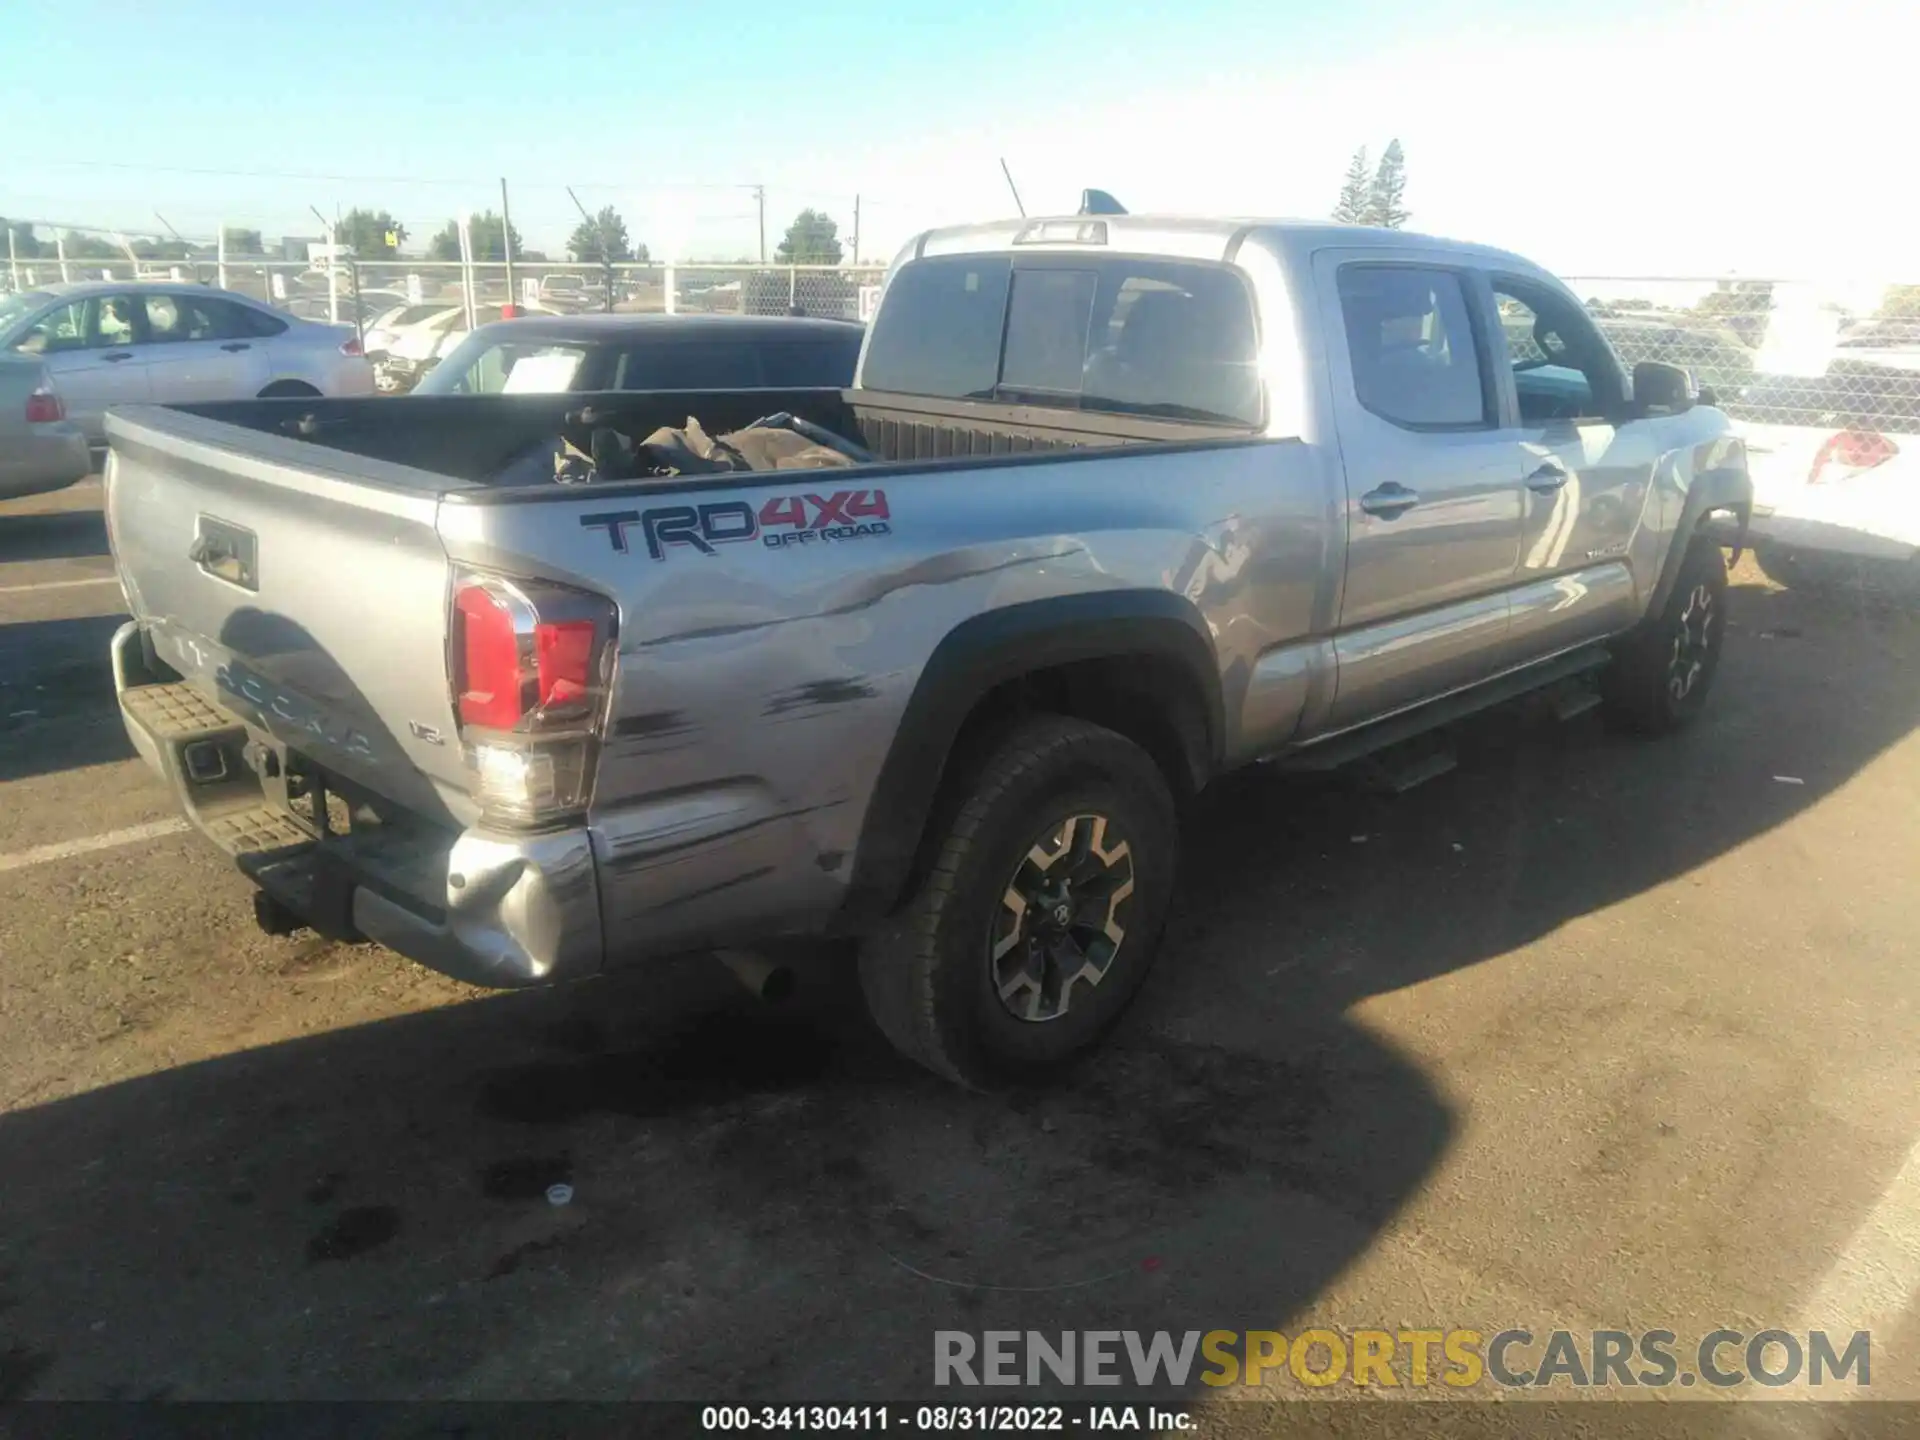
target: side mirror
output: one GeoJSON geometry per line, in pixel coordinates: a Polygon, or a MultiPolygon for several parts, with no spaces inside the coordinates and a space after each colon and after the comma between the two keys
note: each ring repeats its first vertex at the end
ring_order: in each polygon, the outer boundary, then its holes
{"type": "Polygon", "coordinates": [[[1691,375],[1684,368],[1656,361],[1641,361],[1634,366],[1632,373],[1632,391],[1636,410],[1642,414],[1679,414],[1693,407],[1695,401],[1695,391],[1691,375]]]}

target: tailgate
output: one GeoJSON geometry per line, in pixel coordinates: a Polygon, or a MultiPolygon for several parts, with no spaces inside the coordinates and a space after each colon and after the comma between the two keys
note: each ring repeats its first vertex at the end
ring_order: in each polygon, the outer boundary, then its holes
{"type": "Polygon", "coordinates": [[[175,411],[140,406],[109,416],[106,510],[113,556],[134,614],[149,630],[157,655],[209,698],[314,762],[428,818],[465,824],[472,819],[447,672],[448,560],[434,527],[440,492],[457,481],[175,411]]]}

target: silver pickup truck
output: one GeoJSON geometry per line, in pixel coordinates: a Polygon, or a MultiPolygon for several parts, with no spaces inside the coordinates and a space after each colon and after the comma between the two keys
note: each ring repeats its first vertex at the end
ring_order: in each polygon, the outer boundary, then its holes
{"type": "Polygon", "coordinates": [[[1566,286],[1514,254],[1379,229],[1085,214],[927,232],[894,260],[852,390],[264,401],[116,411],[105,483],[112,548],[134,619],[115,636],[112,664],[129,735],[201,829],[257,883],[261,924],[371,940],[480,985],[518,986],[584,976],[680,951],[767,954],[788,938],[849,937],[877,1023],[907,1054],[966,1084],[1018,1079],[1090,1046],[1142,984],[1170,904],[1183,803],[1216,776],[1258,760],[1322,768],[1432,734],[1468,711],[1547,687],[1579,687],[1630,729],[1666,732],[1699,712],[1721,651],[1727,573],[1715,526],[1743,526],[1752,500],[1741,444],[1679,369],[1643,363],[1629,376],[1566,286]],[[865,466],[559,482],[528,465],[586,402],[634,438],[696,416],[711,434],[787,411],[865,447],[865,466]]]}

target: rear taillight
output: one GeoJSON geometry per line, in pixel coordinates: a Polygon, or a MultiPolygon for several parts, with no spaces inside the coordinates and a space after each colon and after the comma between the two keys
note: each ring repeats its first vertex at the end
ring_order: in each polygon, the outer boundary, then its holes
{"type": "Polygon", "coordinates": [[[41,387],[30,394],[26,400],[25,416],[27,424],[47,424],[60,422],[65,419],[66,412],[60,396],[49,388],[41,387]]]}
{"type": "Polygon", "coordinates": [[[585,806],[612,676],[616,612],[606,599],[561,587],[471,575],[461,577],[453,595],[450,667],[463,746],[483,811],[490,819],[514,825],[549,824],[585,806]]]}
{"type": "Polygon", "coordinates": [[[1898,446],[1887,436],[1872,431],[1846,430],[1835,434],[1822,444],[1814,459],[1808,478],[1808,484],[1823,483],[1846,479],[1860,472],[1880,465],[1898,454],[1898,446]]]}
{"type": "Polygon", "coordinates": [[[340,353],[345,356],[352,357],[359,357],[363,355],[363,347],[360,337],[356,336],[343,342],[340,348],[340,353]]]}

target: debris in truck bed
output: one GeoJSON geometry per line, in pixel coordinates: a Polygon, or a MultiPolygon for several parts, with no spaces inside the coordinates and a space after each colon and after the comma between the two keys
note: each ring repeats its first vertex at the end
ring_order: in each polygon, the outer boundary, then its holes
{"type": "Polygon", "coordinates": [[[788,469],[835,468],[874,462],[872,454],[854,442],[784,411],[717,438],[708,435],[696,417],[689,417],[683,427],[660,427],[637,444],[630,435],[608,424],[590,424],[596,418],[590,410],[567,418],[589,424],[584,446],[572,435],[563,433],[553,453],[553,479],[562,485],[626,479],[788,469]]]}

